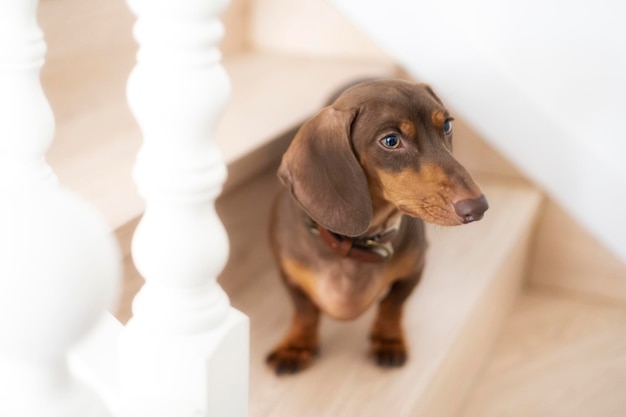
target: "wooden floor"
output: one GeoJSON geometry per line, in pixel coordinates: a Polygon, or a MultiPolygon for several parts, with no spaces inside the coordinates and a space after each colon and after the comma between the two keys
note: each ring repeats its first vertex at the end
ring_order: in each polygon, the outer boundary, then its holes
{"type": "Polygon", "coordinates": [[[489,363],[478,381],[461,417],[626,417],[626,310],[621,307],[608,305],[594,300],[571,296],[541,288],[534,288],[525,292],[519,299],[502,329],[489,363]]]}
{"type": "MultiPolygon", "coordinates": [[[[249,315],[251,320],[250,417],[291,416],[296,409],[300,416],[413,416],[411,393],[420,382],[415,376],[425,365],[390,372],[377,369],[366,358],[367,327],[372,318],[371,311],[355,323],[343,323],[325,319],[322,326],[323,355],[318,364],[303,374],[293,377],[276,378],[264,364],[264,356],[282,334],[289,321],[291,308],[277,276],[267,242],[267,221],[272,197],[279,187],[274,174],[269,172],[219,199],[217,207],[231,238],[230,260],[220,279],[234,306],[249,315]],[[353,382],[345,378],[346,373],[354,374],[353,382]]],[[[626,416],[626,311],[619,308],[596,304],[538,290],[531,290],[520,297],[504,327],[484,372],[473,385],[473,390],[460,417],[549,417],[560,416],[601,417],[626,416]]],[[[130,315],[130,301],[142,282],[128,258],[125,293],[118,315],[124,322],[130,315]]],[[[426,342],[415,351],[422,355],[426,342]]],[[[125,236],[122,243],[127,246],[129,238],[125,236]]]]}

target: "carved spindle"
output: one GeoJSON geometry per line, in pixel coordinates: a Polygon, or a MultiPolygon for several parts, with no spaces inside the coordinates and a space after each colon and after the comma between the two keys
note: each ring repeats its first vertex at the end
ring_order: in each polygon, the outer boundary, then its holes
{"type": "Polygon", "coordinates": [[[144,143],[138,154],[134,175],[140,193],[146,201],[146,210],[137,228],[132,245],[133,260],[146,281],[133,302],[133,317],[123,331],[121,349],[121,383],[130,415],[223,416],[247,416],[248,330],[247,318],[231,307],[228,298],[216,281],[228,258],[228,238],[213,206],[226,177],[226,168],[212,139],[230,90],[228,77],[220,63],[221,55],[216,46],[224,30],[218,16],[227,1],[193,0],[127,0],[137,17],[134,33],[139,45],[137,63],[130,76],[127,90],[129,103],[144,136],[144,143]]]}
{"type": "Polygon", "coordinates": [[[37,0],[5,0],[0,3],[0,190],[11,190],[20,189],[24,185],[56,185],[57,180],[43,157],[52,142],[54,133],[54,120],[52,112],[40,84],[40,70],[44,62],[46,47],[42,33],[36,21],[37,0]]]}
{"type": "Polygon", "coordinates": [[[40,85],[39,74],[47,47],[36,21],[37,0],[5,0],[0,3],[0,193],[2,201],[0,205],[0,416],[45,417],[108,416],[108,411],[96,395],[72,376],[68,367],[67,352],[96,322],[113,300],[121,269],[119,253],[115,241],[103,220],[80,199],[56,186],[56,178],[43,157],[54,136],[54,123],[51,110],[40,85]]]}

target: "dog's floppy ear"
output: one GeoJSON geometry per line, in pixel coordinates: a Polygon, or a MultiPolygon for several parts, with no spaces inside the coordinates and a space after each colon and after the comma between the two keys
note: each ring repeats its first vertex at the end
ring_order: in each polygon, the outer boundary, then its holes
{"type": "Polygon", "coordinates": [[[357,160],[351,145],[350,135],[351,125],[357,114],[357,109],[337,110],[331,107],[326,107],[301,127],[283,158],[278,174],[282,182],[290,188],[291,193],[311,218],[323,227],[338,234],[349,236],[358,236],[367,230],[372,218],[372,203],[365,174],[357,160]]]}

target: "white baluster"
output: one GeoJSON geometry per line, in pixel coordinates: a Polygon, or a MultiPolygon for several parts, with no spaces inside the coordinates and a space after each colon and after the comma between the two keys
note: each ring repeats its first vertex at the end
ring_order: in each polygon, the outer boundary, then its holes
{"type": "Polygon", "coordinates": [[[0,3],[0,190],[19,189],[25,184],[56,185],[56,178],[44,159],[44,154],[52,142],[54,133],[54,120],[52,112],[41,87],[39,77],[46,50],[46,45],[36,21],[37,0],[5,0],[0,3]]]}
{"type": "Polygon", "coordinates": [[[214,208],[214,201],[221,191],[227,170],[212,140],[218,120],[229,94],[229,79],[220,63],[221,55],[216,46],[224,31],[218,15],[228,1],[194,0],[127,0],[137,17],[134,32],[139,45],[137,64],[130,76],[128,86],[129,103],[143,132],[144,142],[138,156],[134,172],[139,191],[146,201],[146,210],[133,239],[133,260],[146,281],[133,303],[133,316],[123,332],[121,347],[121,383],[130,416],[216,416],[240,417],[247,416],[248,322],[245,316],[231,307],[228,298],[216,280],[228,257],[228,239],[214,208]]]}
{"type": "Polygon", "coordinates": [[[0,416],[49,417],[108,416],[108,412],[97,396],[69,373],[67,351],[97,320],[111,304],[121,272],[119,252],[112,236],[104,222],[88,205],[72,194],[57,187],[55,177],[45,161],[44,155],[52,140],[54,132],[53,116],[39,83],[39,72],[44,60],[46,46],[36,20],[37,0],[3,0],[0,4],[0,193],[1,197],[0,212],[0,416]]]}

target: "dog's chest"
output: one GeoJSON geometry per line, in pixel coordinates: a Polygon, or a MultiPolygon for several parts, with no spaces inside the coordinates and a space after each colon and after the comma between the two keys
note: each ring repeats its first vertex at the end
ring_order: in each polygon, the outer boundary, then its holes
{"type": "Polygon", "coordinates": [[[382,266],[374,265],[369,265],[348,260],[342,260],[334,262],[324,262],[314,266],[305,266],[294,260],[286,260],[283,265],[288,276],[310,296],[323,311],[334,318],[346,320],[355,318],[365,311],[384,291],[389,284],[386,279],[382,266]]]}
{"type": "Polygon", "coordinates": [[[358,316],[376,300],[383,291],[385,285],[382,274],[373,272],[363,268],[355,268],[351,266],[343,266],[339,265],[329,267],[318,272],[318,278],[316,299],[322,308],[330,315],[339,319],[352,319],[358,316]]]}

